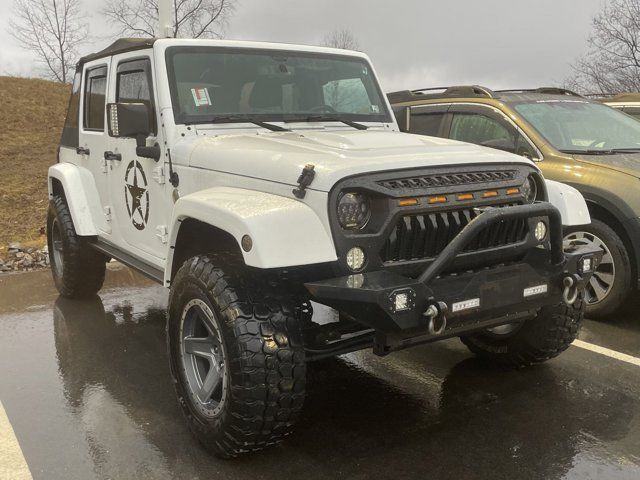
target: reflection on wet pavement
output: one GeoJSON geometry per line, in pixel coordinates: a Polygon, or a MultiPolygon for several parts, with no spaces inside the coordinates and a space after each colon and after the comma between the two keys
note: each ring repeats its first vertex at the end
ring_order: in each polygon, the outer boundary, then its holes
{"type": "MultiPolygon", "coordinates": [[[[166,292],[122,268],[109,271],[107,286],[98,299],[76,303],[55,296],[47,276],[33,275],[29,283],[24,275],[0,282],[0,394],[35,479],[145,478],[273,478],[284,473],[291,478],[452,478],[533,479],[640,478],[640,369],[575,348],[547,365],[520,371],[494,369],[474,359],[456,340],[420,347],[383,358],[361,352],[311,365],[307,402],[296,433],[282,446],[232,462],[223,462],[205,453],[191,437],[177,407],[168,370],[164,335],[166,292]]],[[[621,327],[588,323],[586,330],[589,340],[614,348],[617,339],[605,336],[621,327]]],[[[640,332],[633,327],[625,330],[626,352],[637,356],[640,349],[640,332]]]]}

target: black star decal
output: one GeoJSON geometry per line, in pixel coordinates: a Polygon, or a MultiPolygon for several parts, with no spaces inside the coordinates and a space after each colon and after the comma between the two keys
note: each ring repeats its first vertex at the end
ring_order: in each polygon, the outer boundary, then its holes
{"type": "Polygon", "coordinates": [[[145,220],[145,216],[142,210],[141,203],[141,199],[145,192],[146,192],[146,188],[141,187],[138,185],[137,174],[137,168],[134,168],[134,174],[133,185],[129,184],[126,185],[132,200],[131,209],[131,218],[137,212],[139,213],[143,224],[145,220]]]}

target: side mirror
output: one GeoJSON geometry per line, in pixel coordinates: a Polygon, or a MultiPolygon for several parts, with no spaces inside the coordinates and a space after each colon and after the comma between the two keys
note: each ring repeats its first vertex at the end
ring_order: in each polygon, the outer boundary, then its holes
{"type": "Polygon", "coordinates": [[[111,137],[122,138],[135,138],[137,146],[136,153],[139,157],[150,158],[158,161],[161,155],[161,151],[158,144],[152,147],[146,147],[146,138],[152,134],[152,128],[150,122],[150,113],[148,105],[141,103],[109,103],[107,107],[108,130],[111,137]]]}
{"type": "Polygon", "coordinates": [[[140,136],[148,137],[152,132],[149,119],[150,113],[147,105],[143,103],[109,103],[107,107],[108,124],[110,136],[120,138],[136,138],[140,136]]]}

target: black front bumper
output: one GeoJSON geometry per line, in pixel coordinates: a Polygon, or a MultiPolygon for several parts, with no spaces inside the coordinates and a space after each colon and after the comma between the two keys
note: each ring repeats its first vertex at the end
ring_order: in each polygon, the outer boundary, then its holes
{"type": "Polygon", "coordinates": [[[582,260],[590,257],[592,264],[591,271],[595,269],[602,257],[602,251],[586,247],[563,250],[561,217],[558,210],[548,202],[487,210],[475,219],[454,239],[416,280],[384,270],[353,275],[305,284],[314,299],[349,315],[359,322],[381,333],[400,333],[417,336],[444,338],[497,324],[509,323],[546,305],[559,304],[563,299],[566,279],[571,278],[575,289],[580,287],[590,279],[591,273],[582,271],[582,260]],[[443,275],[452,262],[477,235],[491,223],[516,218],[525,218],[536,223],[541,217],[548,220],[549,239],[538,247],[530,249],[520,262],[464,273],[443,275]],[[446,318],[446,329],[436,333],[428,331],[430,317],[424,313],[435,308],[446,318]]]}

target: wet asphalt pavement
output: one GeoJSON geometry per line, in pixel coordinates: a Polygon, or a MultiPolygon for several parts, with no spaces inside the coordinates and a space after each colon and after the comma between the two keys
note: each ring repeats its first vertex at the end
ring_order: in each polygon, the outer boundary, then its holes
{"type": "MultiPolygon", "coordinates": [[[[48,271],[0,277],[0,397],[34,479],[295,479],[371,478],[490,479],[640,479],[640,367],[573,346],[557,359],[536,368],[517,371],[490,368],[476,361],[457,339],[415,348],[381,359],[363,352],[311,365],[306,409],[295,434],[279,447],[233,461],[221,461],[205,453],[190,435],[176,403],[168,371],[164,335],[166,292],[125,268],[111,265],[104,290],[93,301],[73,302],[58,298],[48,271]]],[[[627,313],[609,323],[586,322],[580,339],[640,358],[640,316],[637,305],[629,305],[627,313]]]]}

